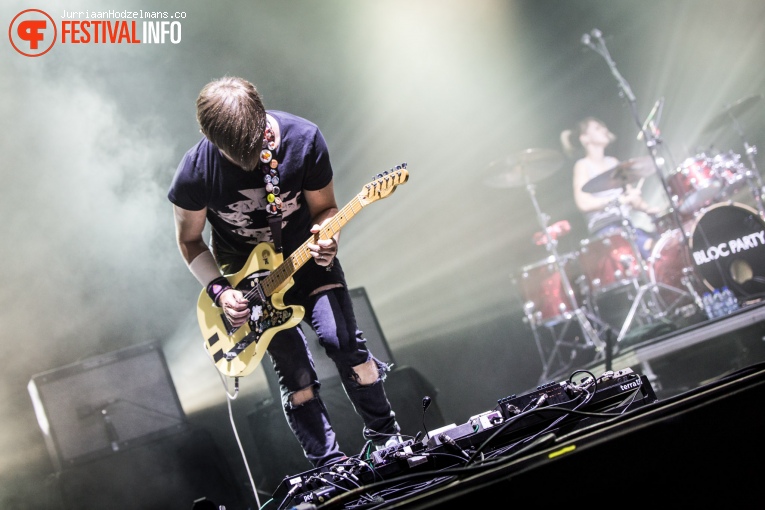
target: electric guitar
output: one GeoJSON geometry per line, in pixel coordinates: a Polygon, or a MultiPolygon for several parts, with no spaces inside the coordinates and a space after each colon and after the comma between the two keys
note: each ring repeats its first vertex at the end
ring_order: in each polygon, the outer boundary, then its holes
{"type": "Polygon", "coordinates": [[[273,337],[278,331],[294,327],[301,322],[305,313],[303,306],[287,306],[283,300],[284,294],[294,285],[293,274],[312,258],[307,245],[321,239],[328,239],[340,230],[363,207],[388,196],[409,179],[405,163],[381,174],[369,183],[316,234],[307,240],[284,260],[281,253],[276,252],[272,243],[259,243],[250,254],[243,268],[233,275],[227,275],[230,285],[242,292],[249,302],[250,316],[248,322],[237,328],[230,324],[220,308],[216,306],[204,290],[200,294],[197,305],[197,318],[205,342],[204,347],[219,371],[225,376],[240,377],[250,374],[259,365],[273,337]]]}

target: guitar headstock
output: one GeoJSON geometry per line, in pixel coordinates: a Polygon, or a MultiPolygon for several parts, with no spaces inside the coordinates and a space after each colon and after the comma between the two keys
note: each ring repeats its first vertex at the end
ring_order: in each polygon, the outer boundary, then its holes
{"type": "Polygon", "coordinates": [[[375,176],[374,180],[366,184],[357,196],[364,206],[379,199],[385,198],[394,192],[398,186],[407,182],[409,176],[406,163],[403,163],[391,169],[375,176]]]}

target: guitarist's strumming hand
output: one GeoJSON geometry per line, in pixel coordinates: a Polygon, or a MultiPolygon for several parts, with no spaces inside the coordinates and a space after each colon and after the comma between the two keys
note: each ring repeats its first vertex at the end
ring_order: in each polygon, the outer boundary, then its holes
{"type": "Polygon", "coordinates": [[[218,298],[218,302],[231,325],[235,327],[240,327],[246,323],[250,314],[248,301],[243,296],[242,292],[236,289],[232,288],[223,292],[218,298]]]}

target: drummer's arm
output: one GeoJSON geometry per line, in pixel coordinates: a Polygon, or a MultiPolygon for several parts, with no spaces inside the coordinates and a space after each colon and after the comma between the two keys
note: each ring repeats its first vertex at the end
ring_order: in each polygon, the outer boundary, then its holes
{"type": "Polygon", "coordinates": [[[619,198],[620,203],[626,203],[636,210],[641,211],[649,215],[654,216],[661,212],[660,208],[650,205],[643,199],[641,187],[628,184],[627,185],[623,193],[619,198]]]}
{"type": "Polygon", "coordinates": [[[587,165],[584,161],[580,161],[575,164],[573,172],[573,179],[574,199],[578,209],[582,212],[587,212],[601,210],[605,208],[612,203],[611,199],[601,197],[597,197],[590,193],[582,191],[583,186],[589,181],[587,165]]]}

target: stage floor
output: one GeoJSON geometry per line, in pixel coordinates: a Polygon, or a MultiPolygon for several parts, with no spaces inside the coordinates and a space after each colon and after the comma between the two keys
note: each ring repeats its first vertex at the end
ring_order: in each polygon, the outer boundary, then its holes
{"type": "Polygon", "coordinates": [[[628,367],[648,377],[660,398],[666,398],[708,383],[748,366],[765,361],[765,301],[743,307],[726,316],[710,320],[705,320],[669,333],[624,345],[616,344],[610,357],[607,352],[587,365],[586,369],[597,375],[607,370],[619,370],[628,367]]]}
{"type": "MultiPolygon", "coordinates": [[[[715,506],[745,504],[759,497],[759,470],[750,468],[759,464],[765,417],[753,403],[760,401],[765,391],[765,363],[750,366],[664,400],[658,400],[645,376],[641,376],[642,385],[622,382],[610,386],[626,393],[639,387],[637,400],[633,397],[607,409],[575,407],[568,426],[553,424],[561,414],[539,409],[540,431],[530,427],[527,436],[521,439],[504,429],[514,418],[466,428],[459,426],[446,432],[455,437],[450,448],[431,448],[412,451],[401,450],[392,462],[377,465],[374,479],[351,484],[344,482],[361,462],[357,460],[348,471],[319,473],[314,478],[307,474],[293,479],[293,490],[303,491],[301,508],[327,510],[361,508],[392,509],[459,508],[487,502],[538,500],[548,506],[579,501],[618,501],[627,496],[631,502],[715,506]],[[498,449],[485,448],[486,459],[472,452],[494,442],[498,449]],[[425,463],[435,463],[438,469],[421,469],[425,463]]],[[[274,502],[283,509],[288,486],[274,494],[274,502]]],[[[554,395],[556,389],[544,386],[538,392],[554,395]]]]}

